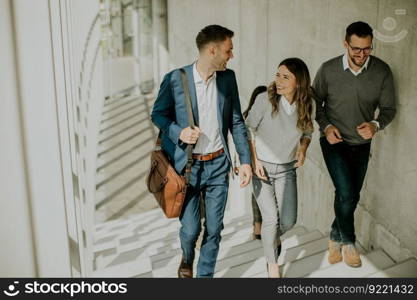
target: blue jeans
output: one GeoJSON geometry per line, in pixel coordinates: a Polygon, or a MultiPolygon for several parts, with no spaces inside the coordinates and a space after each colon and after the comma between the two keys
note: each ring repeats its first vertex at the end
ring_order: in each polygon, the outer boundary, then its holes
{"type": "Polygon", "coordinates": [[[183,257],[186,263],[192,264],[195,256],[195,245],[201,230],[200,205],[200,193],[202,193],[205,206],[205,229],[201,246],[196,277],[213,277],[217,257],[221,238],[221,231],[223,228],[223,218],[227,199],[228,187],[228,174],[230,167],[227,157],[224,153],[213,160],[204,162],[195,160],[192,167],[191,180],[187,193],[183,209],[180,218],[181,225],[180,234],[181,247],[183,252],[183,257]]]}
{"type": "Polygon", "coordinates": [[[320,143],[324,159],[335,188],[335,195],[334,204],[335,218],[331,227],[330,239],[344,244],[355,243],[356,239],[354,227],[354,213],[360,198],[360,193],[366,173],[369,159],[371,143],[359,145],[350,145],[344,142],[331,145],[325,137],[320,137],[320,143]]]}

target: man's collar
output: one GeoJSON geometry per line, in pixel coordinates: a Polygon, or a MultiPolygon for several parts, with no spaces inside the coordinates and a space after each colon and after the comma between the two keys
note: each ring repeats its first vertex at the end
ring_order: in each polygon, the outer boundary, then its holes
{"type": "Polygon", "coordinates": [[[364,64],[358,71],[354,71],[349,65],[347,55],[347,53],[345,53],[342,58],[343,65],[343,69],[345,70],[349,69],[355,73],[353,74],[358,74],[362,72],[363,70],[367,69],[370,60],[370,56],[368,56],[368,57],[364,64]]]}
{"type": "MultiPolygon", "coordinates": [[[[197,61],[195,61],[193,65],[193,73],[194,81],[196,84],[199,83],[205,83],[203,79],[201,77],[198,71],[197,70],[197,66],[196,68],[197,61]]],[[[211,76],[209,80],[217,78],[216,77],[216,72],[214,72],[212,76],[211,76]]]]}

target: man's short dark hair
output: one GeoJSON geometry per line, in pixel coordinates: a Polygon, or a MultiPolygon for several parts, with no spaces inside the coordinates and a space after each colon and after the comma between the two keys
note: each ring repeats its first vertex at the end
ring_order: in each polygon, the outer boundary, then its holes
{"type": "Polygon", "coordinates": [[[198,48],[200,52],[208,43],[213,42],[222,42],[226,40],[228,38],[232,38],[234,34],[234,32],[226,28],[219,25],[209,25],[205,27],[198,33],[198,34],[196,38],[197,49],[198,48]]]}
{"type": "Polygon", "coordinates": [[[350,37],[354,34],[358,36],[359,37],[364,38],[368,36],[372,36],[370,37],[373,38],[373,30],[370,25],[366,23],[361,21],[358,21],[351,24],[346,28],[346,32],[345,39],[348,43],[350,41],[350,37]]]}

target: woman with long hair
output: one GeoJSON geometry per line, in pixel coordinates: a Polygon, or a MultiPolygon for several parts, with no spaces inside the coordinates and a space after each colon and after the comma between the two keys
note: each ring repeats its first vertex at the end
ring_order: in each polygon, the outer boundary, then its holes
{"type": "Polygon", "coordinates": [[[313,94],[309,72],[305,63],[300,58],[289,58],[284,60],[279,64],[275,79],[268,87],[267,94],[260,96],[250,109],[246,119],[252,156],[253,169],[255,174],[253,178],[253,191],[262,216],[262,226],[261,230],[262,242],[267,262],[268,277],[280,277],[278,260],[281,250],[281,241],[280,236],[293,227],[297,219],[297,196],[296,169],[304,164],[306,154],[311,138],[313,130],[313,94]]]}

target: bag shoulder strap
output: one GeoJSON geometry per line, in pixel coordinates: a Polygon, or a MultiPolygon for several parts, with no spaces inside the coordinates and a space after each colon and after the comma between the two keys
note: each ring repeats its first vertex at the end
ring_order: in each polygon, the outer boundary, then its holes
{"type": "MultiPolygon", "coordinates": [[[[194,121],[194,117],[192,111],[192,107],[191,100],[188,83],[187,77],[184,69],[182,67],[180,70],[181,78],[183,86],[184,94],[185,98],[185,102],[187,110],[189,125],[193,130],[195,125],[194,121]]],[[[187,185],[190,181],[192,161],[192,157],[193,145],[188,143],[187,148],[187,161],[186,165],[185,174],[186,183],[187,185]]]]}

